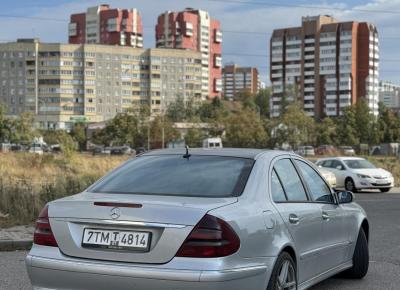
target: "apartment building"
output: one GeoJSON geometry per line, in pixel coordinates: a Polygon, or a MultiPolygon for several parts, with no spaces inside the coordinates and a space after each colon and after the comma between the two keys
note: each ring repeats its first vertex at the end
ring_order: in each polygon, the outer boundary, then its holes
{"type": "Polygon", "coordinates": [[[376,27],[369,23],[361,23],[353,21],[347,22],[340,22],[329,16],[302,17],[302,26],[274,30],[270,43],[270,77],[272,86],[271,111],[271,116],[276,117],[280,115],[283,98],[287,101],[296,100],[302,103],[307,114],[318,119],[324,116],[334,117],[341,115],[344,108],[353,104],[360,98],[366,99],[373,114],[378,115],[379,88],[379,46],[378,33],[376,27]]]}
{"type": "Polygon", "coordinates": [[[225,99],[232,100],[241,92],[247,92],[253,94],[258,94],[259,88],[258,69],[251,67],[240,67],[234,64],[229,65],[225,65],[222,71],[223,91],[223,96],[225,99]]]}
{"type": "Polygon", "coordinates": [[[387,107],[393,110],[398,114],[400,114],[400,85],[395,84],[391,82],[384,81],[380,81],[379,84],[379,101],[381,102],[387,107]]]}
{"type": "Polygon", "coordinates": [[[112,9],[107,5],[98,5],[100,6],[91,7],[84,13],[72,14],[70,17],[70,22],[68,27],[69,43],[72,44],[82,44],[86,43],[95,44],[102,44],[128,46],[138,48],[143,48],[143,29],[141,17],[137,9],[112,9]]]}
{"type": "Polygon", "coordinates": [[[192,51],[169,49],[147,49],[90,44],[72,44],[42,43],[37,39],[26,39],[15,42],[0,44],[0,103],[5,104],[9,115],[17,115],[23,112],[32,112],[39,126],[43,128],[69,129],[75,121],[98,122],[113,118],[117,113],[140,109],[140,105],[149,105],[152,114],[157,115],[166,109],[169,104],[179,98],[189,101],[201,101],[201,81],[202,74],[201,53],[192,51]]]}
{"type": "Polygon", "coordinates": [[[188,8],[180,12],[172,12],[168,11],[158,17],[156,28],[156,46],[159,48],[176,48],[186,50],[199,51],[202,55],[202,91],[203,99],[211,99],[217,97],[221,97],[222,87],[222,82],[221,78],[222,68],[221,50],[222,42],[222,34],[219,21],[212,19],[206,11],[198,10],[188,8]]]}

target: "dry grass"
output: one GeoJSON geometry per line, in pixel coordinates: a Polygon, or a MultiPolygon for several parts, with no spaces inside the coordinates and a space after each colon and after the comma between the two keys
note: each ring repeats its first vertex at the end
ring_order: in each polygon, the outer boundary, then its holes
{"type": "Polygon", "coordinates": [[[34,220],[45,203],[51,200],[65,196],[74,194],[82,191],[100,177],[126,160],[128,157],[118,157],[94,156],[83,154],[76,154],[71,159],[66,159],[61,155],[45,155],[41,156],[27,153],[16,154],[12,153],[0,153],[0,227],[31,223],[34,220]]]}

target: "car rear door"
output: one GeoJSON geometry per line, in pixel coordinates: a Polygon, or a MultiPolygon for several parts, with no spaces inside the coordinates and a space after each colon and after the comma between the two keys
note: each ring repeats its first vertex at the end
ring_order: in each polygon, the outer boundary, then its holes
{"type": "Polygon", "coordinates": [[[342,206],[337,204],[334,196],[329,186],[311,165],[302,160],[295,158],[294,161],[303,179],[313,203],[320,208],[322,213],[321,217],[322,223],[322,244],[318,255],[320,256],[319,263],[320,268],[325,271],[329,270],[346,262],[348,259],[349,248],[351,244],[349,240],[348,226],[346,225],[346,221],[349,221],[348,211],[345,211],[342,206]]]}
{"type": "Polygon", "coordinates": [[[294,243],[295,249],[299,257],[298,264],[298,270],[299,284],[315,276],[321,272],[318,262],[319,258],[316,254],[322,245],[322,219],[321,217],[322,213],[320,207],[316,204],[311,202],[306,192],[305,187],[296,170],[290,158],[288,157],[276,160],[273,164],[273,168],[270,176],[271,180],[271,195],[278,211],[285,223],[290,233],[294,243]],[[278,193],[284,191],[284,197],[278,193]]]}

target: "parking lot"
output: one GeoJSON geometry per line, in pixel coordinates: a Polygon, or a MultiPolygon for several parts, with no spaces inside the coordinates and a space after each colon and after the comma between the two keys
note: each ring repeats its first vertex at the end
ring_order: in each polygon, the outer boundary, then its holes
{"type": "MultiPolygon", "coordinates": [[[[396,193],[383,194],[381,193],[364,193],[356,195],[356,201],[360,203],[366,210],[370,221],[371,227],[370,250],[371,254],[370,259],[370,271],[366,278],[360,281],[335,278],[330,279],[312,288],[312,290],[344,290],[348,289],[357,290],[377,290],[381,289],[390,290],[398,290],[400,287],[400,198],[400,190],[396,188],[396,193]]],[[[14,290],[31,289],[25,268],[24,262],[25,252],[0,252],[0,290],[14,290]]]]}

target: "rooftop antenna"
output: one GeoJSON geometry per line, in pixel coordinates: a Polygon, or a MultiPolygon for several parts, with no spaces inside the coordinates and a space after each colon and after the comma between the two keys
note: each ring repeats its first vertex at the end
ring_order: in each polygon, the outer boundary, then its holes
{"type": "Polygon", "coordinates": [[[183,156],[183,158],[185,158],[189,160],[189,159],[191,155],[190,153],[189,155],[189,146],[187,145],[185,146],[186,152],[183,156]]]}

